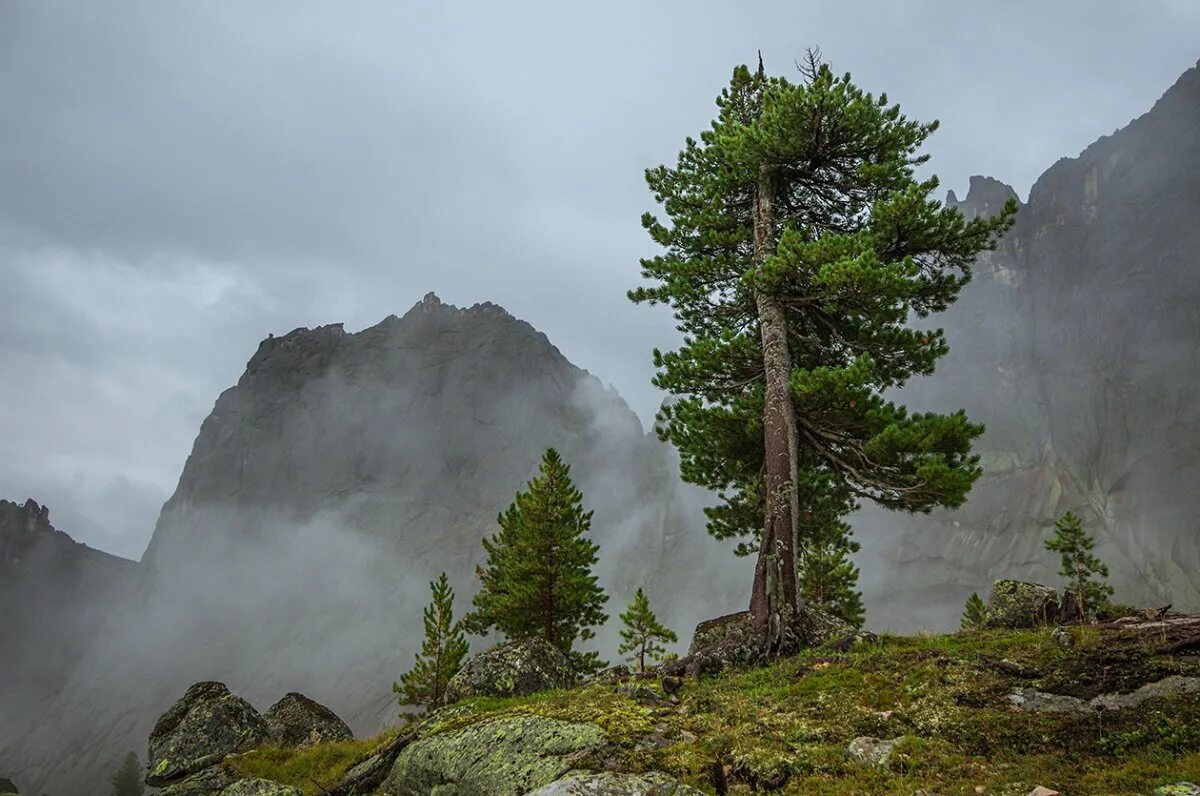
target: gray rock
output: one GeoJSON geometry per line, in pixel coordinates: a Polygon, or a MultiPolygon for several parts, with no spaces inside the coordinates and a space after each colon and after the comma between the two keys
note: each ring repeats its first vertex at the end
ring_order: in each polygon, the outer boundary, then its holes
{"type": "Polygon", "coordinates": [[[1100,710],[1118,710],[1136,707],[1149,700],[1166,698],[1200,692],[1200,677],[1189,677],[1173,675],[1155,682],[1144,685],[1132,692],[1103,694],[1088,701],[1069,696],[1047,693],[1032,689],[1016,688],[1009,696],[1010,703],[1021,709],[1032,711],[1063,712],[1082,712],[1100,710]]]}
{"type": "Polygon", "coordinates": [[[263,779],[248,778],[240,780],[221,791],[220,796],[303,796],[303,792],[298,788],[263,779]]]}
{"type": "Polygon", "coordinates": [[[239,775],[227,765],[216,765],[186,777],[160,790],[157,796],[209,796],[220,793],[239,779],[239,775]]]}
{"type": "Polygon", "coordinates": [[[1054,642],[1059,646],[1065,648],[1073,648],[1075,645],[1074,637],[1068,632],[1066,628],[1059,626],[1052,632],[1051,637],[1054,642]]]}
{"type": "Polygon", "coordinates": [[[274,704],[263,716],[268,725],[271,744],[284,747],[305,747],[320,743],[353,740],[353,734],[350,729],[333,711],[301,694],[292,691],[274,704]]]}
{"type": "Polygon", "coordinates": [[[546,641],[535,638],[505,643],[479,653],[468,660],[461,669],[450,681],[447,688],[447,701],[452,702],[479,696],[505,697],[525,695],[549,689],[570,687],[574,682],[574,675],[565,656],[546,641]]]}
{"type": "Polygon", "coordinates": [[[889,761],[892,753],[900,738],[886,740],[864,736],[860,736],[851,741],[847,750],[848,757],[854,762],[884,768],[889,761]]]}
{"type": "Polygon", "coordinates": [[[220,762],[227,755],[267,741],[269,733],[266,721],[250,704],[229,692],[225,684],[214,682],[201,682],[195,684],[161,716],[150,735],[148,756],[150,773],[146,779],[147,785],[162,786],[220,762]]]}
{"type": "Polygon", "coordinates": [[[528,796],[701,796],[702,792],[683,784],[661,772],[638,774],[607,772],[598,773],[585,772],[568,775],[534,791],[528,796]]]}
{"type": "Polygon", "coordinates": [[[1056,590],[1048,586],[1016,580],[1001,579],[994,582],[988,601],[986,626],[990,627],[1009,628],[1025,628],[1042,626],[1057,619],[1059,607],[1059,597],[1056,590]]]}
{"type": "Polygon", "coordinates": [[[668,705],[670,701],[652,687],[642,682],[631,681],[618,684],[615,688],[615,692],[629,697],[640,704],[653,706],[668,705]]]}
{"type": "Polygon", "coordinates": [[[1200,786],[1189,782],[1181,782],[1173,784],[1161,786],[1157,788],[1152,792],[1152,796],[1200,796],[1200,786]]]}
{"type": "Polygon", "coordinates": [[[429,796],[433,794],[456,794],[460,796],[520,796],[554,781],[574,768],[572,764],[580,755],[599,750],[606,743],[603,731],[594,724],[564,722],[537,716],[518,716],[492,720],[414,741],[401,752],[380,791],[386,796],[429,796]]]}

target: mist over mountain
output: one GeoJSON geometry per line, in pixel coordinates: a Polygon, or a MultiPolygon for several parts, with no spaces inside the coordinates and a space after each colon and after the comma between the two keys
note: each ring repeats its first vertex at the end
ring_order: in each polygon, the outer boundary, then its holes
{"type": "MultiPolygon", "coordinates": [[[[600,579],[611,595],[609,614],[615,618],[638,585],[659,598],[664,618],[679,628],[744,601],[749,575],[730,579],[732,595],[694,574],[738,564],[703,531],[703,493],[680,484],[671,449],[651,436],[616,393],[566,360],[545,336],[492,304],[453,308],[430,294],[409,312],[352,335],[335,324],[263,340],[237,385],[222,394],[200,431],[174,494],[163,508],[132,595],[115,609],[59,694],[25,722],[4,724],[2,765],[28,787],[57,794],[85,793],[125,750],[138,749],[163,706],[195,680],[219,678],[262,707],[297,689],[329,705],[360,732],[374,731],[395,719],[396,703],[388,685],[412,663],[430,580],[445,570],[457,590],[459,616],[467,609],[483,554],[480,538],[496,531],[495,517],[532,475],[546,447],[558,448],[595,514],[591,536],[601,547],[600,579]]],[[[605,653],[616,647],[611,628],[596,640],[605,653]]]]}
{"type": "MultiPolygon", "coordinates": [[[[694,621],[744,606],[751,568],[703,533],[705,493],[680,484],[673,451],[649,434],[617,393],[567,360],[544,335],[490,303],[459,310],[430,295],[405,314],[353,334],[334,324],[263,340],[237,384],[221,394],[204,424],[140,566],[79,546],[51,527],[42,506],[0,503],[0,610],[14,622],[17,642],[0,649],[5,675],[0,685],[0,772],[20,782],[25,793],[89,794],[122,753],[140,748],[156,715],[193,681],[218,678],[261,708],[296,689],[328,705],[361,732],[376,729],[395,714],[388,684],[411,663],[429,580],[446,570],[457,590],[459,615],[469,604],[484,537],[550,445],[561,451],[595,516],[591,537],[601,545],[600,576],[614,617],[638,585],[646,585],[661,618],[685,639],[694,621]]],[[[988,428],[980,446],[986,472],[961,510],[913,516],[865,510],[855,517],[870,626],[897,630],[953,626],[966,596],[1002,576],[1056,582],[1056,560],[1041,547],[1056,518],[1070,508],[1095,532],[1121,601],[1200,608],[1200,499],[1193,488],[1200,475],[1200,350],[1200,69],[1191,69],[1144,117],[1045,171],[999,250],[980,259],[974,281],[943,319],[952,349],[933,377],[908,384],[899,398],[916,410],[965,409],[988,428]]],[[[947,197],[969,215],[995,212],[1014,192],[999,180],[979,177],[964,198],[947,197]]],[[[616,647],[608,630],[596,642],[607,653],[616,647]]]]}
{"type": "MultiPolygon", "coordinates": [[[[942,320],[952,349],[933,377],[911,383],[901,395],[911,407],[925,409],[964,409],[988,428],[979,446],[986,472],[960,510],[913,517],[864,512],[855,524],[864,541],[863,576],[872,623],[883,628],[952,627],[966,597],[1001,576],[1057,583],[1057,560],[1042,548],[1058,517],[1072,509],[1097,536],[1097,554],[1110,565],[1118,599],[1135,604],[1200,608],[1200,491],[1200,264],[1200,69],[1185,72],[1149,112],[1072,158],[1063,158],[1040,176],[999,249],[979,259],[974,280],[942,320]]],[[[996,180],[974,177],[966,198],[948,197],[968,215],[996,212],[1014,191],[996,180]]]]}

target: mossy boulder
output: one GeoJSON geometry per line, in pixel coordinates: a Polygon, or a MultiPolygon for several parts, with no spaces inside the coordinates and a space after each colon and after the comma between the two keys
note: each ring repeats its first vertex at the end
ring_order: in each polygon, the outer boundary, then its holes
{"type": "Polygon", "coordinates": [[[213,796],[220,793],[240,779],[240,775],[227,764],[220,764],[203,770],[175,782],[159,791],[157,796],[213,796]]]}
{"type": "Polygon", "coordinates": [[[448,703],[483,696],[502,697],[521,696],[545,690],[571,687],[576,679],[566,656],[544,640],[535,638],[505,643],[481,652],[469,659],[459,672],[450,681],[447,688],[448,703]]]}
{"type": "Polygon", "coordinates": [[[529,796],[703,796],[703,792],[683,784],[661,772],[652,772],[644,774],[636,774],[609,772],[581,772],[568,775],[532,792],[529,796]]]}
{"type": "Polygon", "coordinates": [[[353,740],[353,734],[349,727],[330,709],[299,693],[291,692],[270,707],[264,715],[270,734],[269,742],[274,746],[303,748],[314,744],[353,740]]]}
{"type": "Polygon", "coordinates": [[[0,796],[19,796],[19,792],[15,784],[10,780],[6,778],[0,777],[0,796]]]}
{"type": "Polygon", "coordinates": [[[303,791],[296,787],[262,779],[243,779],[234,783],[220,792],[220,796],[303,796],[303,791]]]}
{"type": "Polygon", "coordinates": [[[1006,579],[994,581],[988,600],[986,626],[994,628],[1006,628],[1013,629],[1038,627],[1052,623],[1057,619],[1060,609],[1059,594],[1054,588],[1040,584],[1006,579]]]}
{"type": "Polygon", "coordinates": [[[1181,782],[1173,784],[1162,786],[1153,790],[1153,796],[1200,796],[1200,786],[1187,782],[1181,782]]]}
{"type": "Polygon", "coordinates": [[[517,796],[531,792],[561,777],[572,769],[575,760],[603,747],[607,740],[604,732],[595,724],[567,722],[533,715],[503,717],[420,739],[402,750],[381,789],[384,796],[428,796],[432,794],[462,796],[517,796]]]}
{"type": "Polygon", "coordinates": [[[216,682],[201,682],[195,684],[159,718],[149,738],[148,755],[150,773],[146,779],[147,784],[157,787],[165,786],[219,762],[228,755],[268,741],[269,733],[267,722],[249,703],[231,693],[224,684],[216,682]]]}

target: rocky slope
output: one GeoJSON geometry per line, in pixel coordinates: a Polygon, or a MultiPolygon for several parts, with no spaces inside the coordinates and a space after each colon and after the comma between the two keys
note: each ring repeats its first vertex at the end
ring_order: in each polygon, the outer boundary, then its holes
{"type": "Polygon", "coordinates": [[[162,703],[194,681],[220,679],[258,703],[298,689],[327,704],[360,731],[373,731],[396,713],[387,685],[409,666],[420,636],[421,607],[428,601],[428,582],[445,570],[457,589],[459,614],[475,590],[473,568],[482,561],[480,537],[494,530],[495,516],[532,475],[546,446],[558,447],[595,514],[592,536],[602,548],[601,577],[613,596],[613,614],[622,609],[636,585],[645,583],[677,624],[694,621],[711,603],[740,602],[693,578],[706,556],[730,557],[704,535],[698,500],[680,487],[669,448],[644,433],[637,418],[614,392],[566,360],[545,336],[492,304],[456,309],[428,296],[407,313],[352,335],[336,324],[264,340],[237,385],[224,392],[204,423],[177,486],[158,521],[135,594],[122,605],[58,697],[11,741],[11,757],[0,762],[21,781],[59,796],[85,793],[116,757],[139,746],[162,703]]]}
{"type": "Polygon", "coordinates": [[[21,504],[0,499],[0,614],[3,618],[3,640],[0,644],[0,716],[8,717],[25,715],[54,696],[67,680],[74,665],[95,636],[115,602],[131,582],[135,564],[75,542],[67,534],[54,528],[49,519],[49,509],[31,500],[21,504]]]}
{"type": "MultiPolygon", "coordinates": [[[[1098,553],[1111,564],[1119,600],[1200,609],[1200,494],[1195,489],[1200,467],[1200,223],[1200,66],[1186,72],[1148,113],[1072,158],[1061,159],[1036,182],[1014,228],[998,251],[982,258],[973,281],[944,320],[952,350],[934,378],[906,388],[906,399],[913,407],[964,408],[988,426],[982,444],[987,472],[962,510],[928,517],[865,516],[858,526],[881,554],[864,560],[864,577],[874,624],[899,628],[948,625],[971,590],[981,590],[994,576],[1056,581],[1057,562],[1041,548],[1056,518],[1069,509],[1080,514],[1099,539],[1098,553]]],[[[966,199],[948,198],[969,214],[994,212],[1013,191],[995,180],[974,177],[966,199]]]]}

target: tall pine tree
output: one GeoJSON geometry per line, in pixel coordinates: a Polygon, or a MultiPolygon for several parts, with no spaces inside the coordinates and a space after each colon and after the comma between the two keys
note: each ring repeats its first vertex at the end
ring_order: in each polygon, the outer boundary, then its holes
{"type": "Polygon", "coordinates": [[[469,648],[460,625],[453,620],[453,605],[454,593],[448,582],[447,575],[443,572],[439,579],[430,583],[432,601],[424,610],[423,622],[425,636],[421,651],[416,657],[414,668],[401,676],[400,683],[392,683],[402,705],[419,705],[431,711],[444,703],[448,683],[460,668],[469,648]]]}
{"type": "Polygon", "coordinates": [[[678,636],[672,631],[661,624],[650,607],[648,599],[643,589],[639,586],[629,607],[620,617],[624,626],[620,633],[622,641],[618,649],[619,654],[632,653],[628,659],[637,661],[641,672],[646,672],[646,655],[657,661],[661,659],[666,651],[662,644],[678,642],[678,636]]]}
{"type": "Polygon", "coordinates": [[[466,618],[470,631],[481,634],[494,627],[510,639],[541,637],[568,656],[577,669],[593,669],[600,665],[594,653],[583,654],[573,649],[575,642],[595,637],[592,628],[608,619],[602,608],[608,599],[591,570],[597,561],[599,548],[584,535],[589,531],[592,512],[583,510],[582,495],[569,478],[569,468],[553,448],[543,455],[538,476],[530,481],[526,491],[518,493],[509,508],[498,517],[499,532],[482,541],[487,554],[486,566],[477,569],[483,587],[473,598],[474,611],[466,618]]]}
{"type": "Polygon", "coordinates": [[[143,774],[137,753],[131,751],[126,756],[121,764],[110,779],[111,791],[112,796],[142,796],[145,792],[145,786],[143,780],[143,774]]]}
{"type": "Polygon", "coordinates": [[[1080,616],[1086,618],[1107,605],[1108,599],[1113,593],[1113,588],[1105,582],[1109,574],[1108,567],[1092,553],[1095,544],[1094,539],[1085,531],[1081,518],[1069,511],[1056,523],[1054,536],[1044,542],[1047,550],[1059,553],[1061,560],[1059,575],[1066,579],[1078,602],[1080,616]]]}
{"type": "Polygon", "coordinates": [[[1017,205],[1011,201],[996,218],[970,220],[931,198],[937,179],[917,180],[914,169],[928,160],[918,150],[937,125],[910,121],[885,97],[866,93],[811,54],[797,83],[740,66],[717,101],[718,117],[697,139],[688,138],[674,166],[648,169],[646,179],[667,218],[665,223],[647,212],[642,224],[666,252],[642,261],[642,275],[653,284],[629,292],[632,301],[669,304],[685,337],[679,351],[655,352],[656,385],[680,397],[660,413],[659,434],[679,448],[684,478],[719,492],[722,503],[709,511],[709,530],[718,536],[749,535],[758,554],[750,605],[764,652],[805,641],[805,611],[797,572],[800,534],[828,520],[829,505],[841,517],[865,498],[892,509],[919,511],[960,504],[980,471],[970,443],[983,431],[963,414],[913,414],[881,397],[914,375],[929,374],[948,349],[942,331],[911,328],[909,322],[947,308],[970,277],[970,263],[1010,226],[1017,205]]]}

